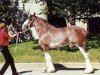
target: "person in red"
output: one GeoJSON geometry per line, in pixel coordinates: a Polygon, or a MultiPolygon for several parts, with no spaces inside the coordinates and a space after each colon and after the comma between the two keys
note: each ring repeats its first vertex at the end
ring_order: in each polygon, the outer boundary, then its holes
{"type": "Polygon", "coordinates": [[[18,36],[18,33],[13,35],[12,35],[8,32],[7,27],[5,24],[6,23],[0,23],[0,50],[2,54],[3,54],[5,59],[5,63],[1,69],[0,71],[0,75],[4,75],[5,72],[9,66],[10,65],[11,66],[12,74],[13,75],[19,75],[16,70],[13,57],[12,56],[9,51],[8,47],[9,43],[9,39],[14,38],[17,34],[18,36]]]}

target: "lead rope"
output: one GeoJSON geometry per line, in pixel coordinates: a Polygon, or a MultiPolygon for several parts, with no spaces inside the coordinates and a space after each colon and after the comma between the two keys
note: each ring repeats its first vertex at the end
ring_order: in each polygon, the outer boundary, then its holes
{"type": "Polygon", "coordinates": [[[23,33],[29,30],[30,28],[31,27],[28,28],[25,30],[21,32],[17,32],[19,33],[16,37],[16,42],[15,51],[17,48],[18,41],[19,35],[19,34],[23,33]]]}
{"type": "Polygon", "coordinates": [[[16,38],[16,42],[15,51],[17,48],[18,40],[19,34],[18,34],[16,38]]]}

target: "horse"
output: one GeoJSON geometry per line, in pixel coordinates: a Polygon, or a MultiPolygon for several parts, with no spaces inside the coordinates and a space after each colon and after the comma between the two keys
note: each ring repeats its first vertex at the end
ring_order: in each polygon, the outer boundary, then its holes
{"type": "Polygon", "coordinates": [[[91,73],[95,70],[94,69],[91,64],[88,54],[86,47],[87,36],[88,32],[83,28],[76,26],[69,26],[58,28],[57,28],[50,24],[45,20],[39,17],[34,14],[35,15],[32,15],[29,17],[28,18],[26,21],[27,21],[26,24],[22,25],[22,30],[25,30],[27,26],[29,27],[33,27],[35,28],[39,38],[39,42],[44,52],[46,64],[45,68],[45,72],[55,72],[55,68],[52,61],[52,58],[49,51],[50,48],[55,48],[55,47],[57,48],[73,44],[77,47],[78,47],[81,52],[83,55],[85,59],[86,65],[85,73],[91,73]]]}

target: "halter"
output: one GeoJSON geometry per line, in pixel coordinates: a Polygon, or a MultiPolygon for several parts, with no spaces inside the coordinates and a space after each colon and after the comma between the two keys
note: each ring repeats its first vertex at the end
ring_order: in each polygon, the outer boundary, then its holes
{"type": "Polygon", "coordinates": [[[31,28],[31,24],[35,21],[36,16],[35,18],[31,20],[32,21],[28,24],[31,28]]]}

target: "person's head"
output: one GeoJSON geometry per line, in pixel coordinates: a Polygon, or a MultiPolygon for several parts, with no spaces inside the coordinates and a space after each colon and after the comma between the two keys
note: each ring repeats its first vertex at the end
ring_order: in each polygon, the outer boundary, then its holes
{"type": "Polygon", "coordinates": [[[7,30],[7,25],[4,23],[0,23],[0,30],[5,29],[3,30],[7,30]]]}

